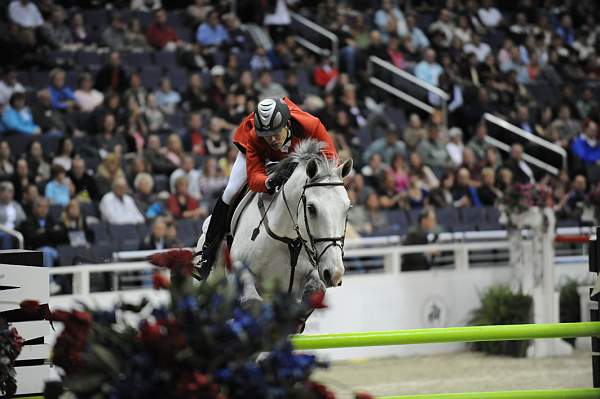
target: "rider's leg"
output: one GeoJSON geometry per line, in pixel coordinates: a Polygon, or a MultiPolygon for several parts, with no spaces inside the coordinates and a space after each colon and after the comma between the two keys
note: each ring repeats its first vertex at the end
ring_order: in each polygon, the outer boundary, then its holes
{"type": "Polygon", "coordinates": [[[237,194],[242,188],[246,181],[246,159],[245,155],[239,152],[232,168],[228,183],[222,195],[215,204],[207,230],[201,256],[199,273],[203,278],[207,277],[216,258],[217,252],[223,238],[227,230],[226,222],[229,206],[237,194]]]}

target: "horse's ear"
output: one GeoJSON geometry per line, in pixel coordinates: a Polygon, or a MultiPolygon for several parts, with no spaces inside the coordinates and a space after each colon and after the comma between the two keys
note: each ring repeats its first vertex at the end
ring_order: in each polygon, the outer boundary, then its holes
{"type": "Polygon", "coordinates": [[[353,166],[353,160],[351,159],[347,159],[342,165],[338,167],[338,174],[339,172],[341,178],[343,179],[343,178],[347,177],[352,170],[353,166]]]}
{"type": "Polygon", "coordinates": [[[311,179],[315,177],[317,175],[318,171],[318,165],[317,160],[313,159],[308,162],[308,163],[306,167],[306,172],[307,176],[311,179]]]}

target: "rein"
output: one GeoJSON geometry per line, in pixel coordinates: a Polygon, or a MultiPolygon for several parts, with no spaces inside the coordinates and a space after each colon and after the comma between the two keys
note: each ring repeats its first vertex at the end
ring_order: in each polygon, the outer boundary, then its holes
{"type": "Polygon", "coordinates": [[[311,232],[307,214],[306,189],[313,187],[328,187],[343,186],[344,182],[322,182],[308,183],[308,178],[304,184],[301,196],[296,208],[296,219],[294,216],[289,205],[285,192],[285,185],[283,185],[280,191],[286,208],[291,219],[294,224],[293,228],[296,233],[296,238],[291,238],[278,235],[271,230],[268,220],[267,213],[275,199],[274,197],[266,209],[263,200],[262,195],[259,196],[257,202],[261,217],[259,224],[254,230],[251,238],[253,242],[259,233],[260,225],[264,224],[266,231],[270,237],[287,245],[290,255],[290,266],[291,270],[288,288],[288,294],[292,291],[295,274],[295,270],[301,249],[304,248],[311,264],[317,270],[322,257],[327,250],[332,247],[339,247],[343,257],[344,251],[344,246],[347,224],[347,216],[345,221],[344,232],[342,236],[334,237],[321,237],[315,238],[311,232]],[[302,237],[297,219],[301,203],[303,205],[304,217],[304,222],[308,236],[307,240],[302,237]],[[329,242],[321,252],[318,251],[317,244],[323,242],[329,242]]]}

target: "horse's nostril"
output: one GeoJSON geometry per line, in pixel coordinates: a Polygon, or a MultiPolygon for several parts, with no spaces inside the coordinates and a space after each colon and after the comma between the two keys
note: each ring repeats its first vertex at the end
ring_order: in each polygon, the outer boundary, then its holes
{"type": "Polygon", "coordinates": [[[328,270],[324,270],[323,273],[323,278],[325,283],[329,286],[333,285],[332,284],[331,277],[331,272],[328,270]]]}
{"type": "Polygon", "coordinates": [[[341,286],[342,286],[342,281],[340,280],[339,284],[338,282],[338,287],[341,286]]]}

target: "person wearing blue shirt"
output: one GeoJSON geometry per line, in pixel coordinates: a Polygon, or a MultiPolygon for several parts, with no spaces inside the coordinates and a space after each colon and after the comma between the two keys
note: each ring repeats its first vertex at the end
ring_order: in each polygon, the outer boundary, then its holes
{"type": "Polygon", "coordinates": [[[229,35],[227,31],[221,23],[219,23],[219,16],[217,11],[211,11],[207,19],[207,22],[202,23],[198,28],[196,34],[197,42],[205,46],[220,46],[229,40],[229,35]]]}
{"type": "Polygon", "coordinates": [[[582,133],[578,137],[574,139],[571,145],[571,148],[575,156],[583,162],[587,164],[594,164],[600,161],[600,144],[597,142],[598,128],[596,123],[590,120],[588,120],[584,125],[582,133]]]}
{"type": "Polygon", "coordinates": [[[45,186],[45,197],[49,200],[52,205],[57,205],[66,206],[70,200],[70,183],[66,175],[65,169],[61,165],[55,164],[52,167],[51,171],[53,179],[45,186]]]}
{"type": "Polygon", "coordinates": [[[424,54],[424,60],[417,64],[414,71],[414,75],[418,78],[432,85],[437,86],[439,77],[443,73],[443,69],[435,60],[435,50],[428,48],[424,54]]]}
{"type": "Polygon", "coordinates": [[[75,98],[73,90],[65,84],[66,73],[61,69],[58,68],[51,71],[50,76],[52,83],[49,88],[51,95],[51,104],[53,108],[63,110],[70,109],[75,102],[75,98]]]}
{"type": "Polygon", "coordinates": [[[0,133],[15,133],[28,135],[32,135],[41,133],[41,129],[38,125],[34,123],[31,112],[26,106],[24,93],[18,92],[12,94],[9,101],[9,105],[6,106],[2,114],[2,118],[0,122],[0,133]]]}

